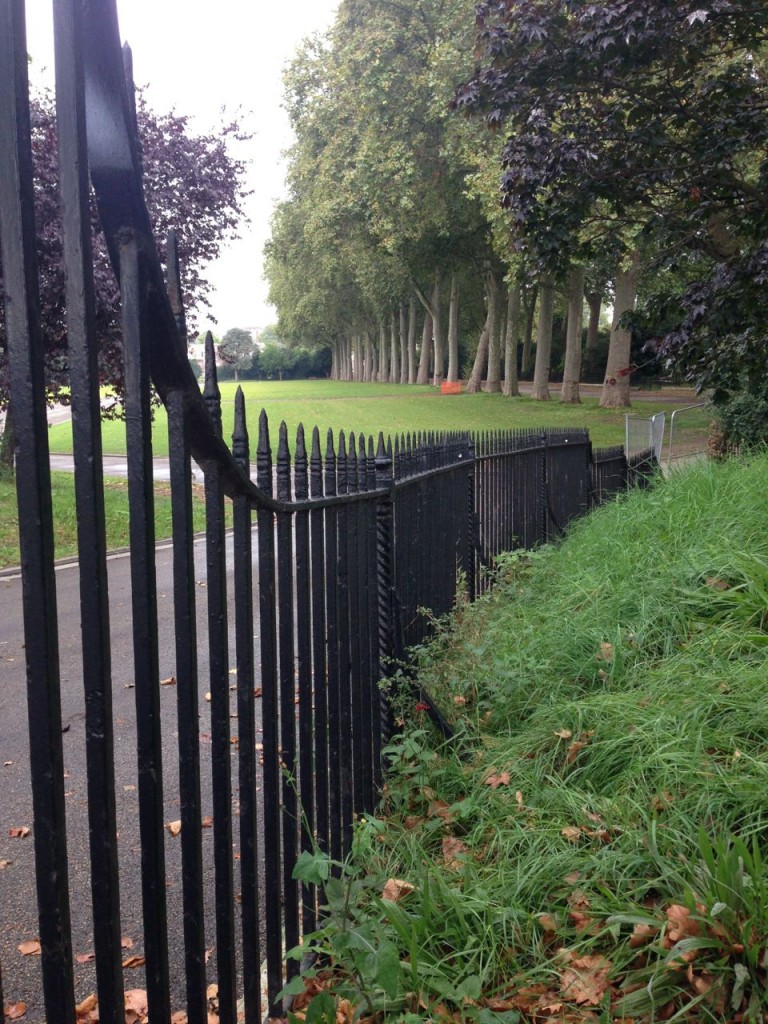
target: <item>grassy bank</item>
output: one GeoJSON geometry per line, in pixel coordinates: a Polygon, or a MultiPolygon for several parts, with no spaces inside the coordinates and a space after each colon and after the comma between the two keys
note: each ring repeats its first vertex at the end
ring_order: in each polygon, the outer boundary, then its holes
{"type": "MultiPolygon", "coordinates": [[[[77,527],[73,473],[52,473],[52,490],[55,554],[56,559],[77,554],[77,527]]],[[[129,527],[127,481],[110,477],[104,484],[105,509],[108,547],[112,549],[128,546],[129,541],[129,527]]],[[[14,481],[1,480],[0,485],[0,568],[19,565],[18,516],[14,481]]],[[[171,511],[170,484],[155,484],[155,528],[158,539],[171,536],[171,511]]],[[[204,529],[204,511],[201,499],[194,502],[196,530],[204,529]]]]}
{"type": "MultiPolygon", "coordinates": [[[[297,1005],[325,1015],[339,996],[367,1015],[384,1010],[404,1020],[545,1021],[764,1021],[768,1000],[768,872],[765,861],[768,845],[768,510],[768,457],[699,467],[603,509],[576,525],[561,547],[506,561],[493,595],[457,612],[454,623],[422,655],[422,680],[458,730],[455,741],[440,744],[412,702],[402,702],[403,733],[389,751],[392,764],[383,810],[358,828],[355,859],[341,879],[329,882],[330,922],[315,942],[337,966],[333,978],[310,979],[297,1005]]],[[[318,881],[328,867],[320,856],[304,858],[299,873],[318,881]]]]}
{"type": "MultiPolygon", "coordinates": [[[[624,411],[599,409],[596,397],[587,397],[579,407],[562,405],[556,400],[543,404],[526,397],[514,399],[485,394],[444,396],[431,387],[322,381],[291,381],[287,382],[244,382],[249,430],[255,447],[259,412],[265,407],[274,436],[282,420],[286,420],[292,442],[299,422],[309,428],[318,425],[324,433],[328,428],[377,435],[379,431],[395,433],[419,430],[484,430],[539,427],[587,427],[595,445],[624,444],[624,411]]],[[[125,426],[117,420],[103,423],[103,451],[112,454],[125,454],[125,426]]],[[[235,383],[221,385],[225,439],[231,437],[233,425],[235,383]]],[[[153,444],[156,455],[167,455],[168,446],[165,411],[159,408],[154,417],[153,444]]],[[[71,425],[65,422],[50,430],[51,450],[55,452],[71,451],[71,425]]],[[[708,420],[708,413],[688,414],[679,432],[701,430],[708,420]]],[[[671,410],[668,402],[639,402],[634,412],[640,416],[650,416],[661,409],[671,410]]]]}

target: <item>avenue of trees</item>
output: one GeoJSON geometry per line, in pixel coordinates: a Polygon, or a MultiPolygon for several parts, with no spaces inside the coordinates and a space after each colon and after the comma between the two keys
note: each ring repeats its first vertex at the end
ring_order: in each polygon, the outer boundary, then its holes
{"type": "Polygon", "coordinates": [[[613,319],[603,376],[602,405],[628,405],[631,374],[649,362],[677,373],[720,398],[746,392],[761,401],[768,397],[765,345],[768,316],[768,5],[759,0],[620,0],[599,4],[572,0],[411,0],[343,0],[328,36],[308,40],[286,72],[286,104],[295,134],[289,168],[289,197],[276,209],[266,266],[281,332],[331,348],[334,377],[423,383],[466,376],[469,388],[516,393],[518,369],[533,374],[534,397],[547,399],[554,353],[561,365],[564,401],[578,401],[582,363],[595,368],[601,307],[611,306],[613,319]]]}

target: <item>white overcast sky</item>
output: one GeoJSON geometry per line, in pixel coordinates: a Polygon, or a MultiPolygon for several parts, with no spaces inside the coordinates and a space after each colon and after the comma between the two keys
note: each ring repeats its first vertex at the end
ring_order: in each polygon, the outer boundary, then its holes
{"type": "MultiPolygon", "coordinates": [[[[263,280],[262,249],[269,235],[269,222],[275,199],[283,195],[285,167],[280,155],[291,141],[286,115],[281,108],[283,67],[304,37],[331,26],[339,0],[292,0],[287,4],[255,4],[231,0],[118,0],[121,36],[133,49],[135,83],[147,86],[150,105],[160,112],[174,108],[180,113],[194,115],[201,130],[214,129],[221,121],[221,107],[233,112],[239,107],[245,112],[241,122],[256,133],[252,141],[239,149],[237,155],[250,163],[249,185],[255,192],[248,202],[249,225],[243,227],[241,239],[227,245],[224,255],[206,272],[215,289],[212,300],[218,335],[231,327],[262,327],[275,320],[275,311],[266,303],[267,287],[263,280]]],[[[52,63],[51,0],[26,0],[28,48],[33,60],[30,73],[33,79],[52,63]]]]}

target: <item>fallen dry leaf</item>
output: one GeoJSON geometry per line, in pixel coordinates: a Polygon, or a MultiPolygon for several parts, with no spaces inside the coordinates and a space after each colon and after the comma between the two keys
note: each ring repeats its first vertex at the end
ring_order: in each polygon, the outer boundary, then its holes
{"type": "Polygon", "coordinates": [[[218,984],[212,983],[207,986],[206,996],[209,1000],[218,999],[218,984]]]}
{"type": "Polygon", "coordinates": [[[125,1024],[142,1024],[147,1019],[148,1007],[147,994],[145,990],[134,989],[136,990],[127,990],[124,995],[124,1000],[126,1016],[125,1024]]]}
{"type": "Polygon", "coordinates": [[[176,679],[173,675],[168,677],[160,680],[160,686],[169,686],[176,685],[176,679]]]}
{"type": "Polygon", "coordinates": [[[538,913],[537,917],[541,926],[545,931],[554,932],[558,931],[558,923],[555,917],[549,913],[538,913]]]}
{"type": "Polygon", "coordinates": [[[125,936],[121,938],[121,948],[125,949],[129,949],[133,947],[134,943],[133,938],[125,936]]]}
{"type": "Polygon", "coordinates": [[[202,819],[201,824],[202,828],[211,828],[213,825],[213,817],[207,816],[202,819]]]}
{"type": "Polygon", "coordinates": [[[18,950],[25,956],[32,955],[41,955],[41,946],[39,940],[27,940],[17,946],[18,950]]]}
{"type": "Polygon", "coordinates": [[[698,922],[691,919],[691,912],[687,907],[673,904],[667,907],[665,912],[668,922],[668,926],[664,941],[665,948],[669,948],[685,937],[694,937],[700,935],[700,928],[698,922]]]}
{"type": "Polygon", "coordinates": [[[466,697],[460,695],[456,695],[453,699],[454,704],[458,706],[462,706],[466,705],[467,701],[466,697]]]}
{"type": "Polygon", "coordinates": [[[524,810],[524,802],[522,792],[518,789],[515,794],[515,799],[519,810],[524,810]]]}
{"type": "Polygon", "coordinates": [[[390,878],[385,885],[381,894],[382,898],[391,902],[395,903],[401,900],[410,893],[414,891],[415,887],[413,884],[405,880],[390,878]]]}
{"type": "Polygon", "coordinates": [[[638,923],[634,925],[632,934],[629,940],[629,944],[630,948],[637,948],[647,944],[658,934],[659,930],[658,926],[642,923],[638,923]]]}
{"type": "Polygon", "coordinates": [[[484,784],[489,786],[495,790],[500,786],[507,786],[510,782],[510,774],[508,771],[504,771],[499,774],[491,774],[484,780],[484,784]]]}
{"type": "Polygon", "coordinates": [[[590,955],[571,960],[569,966],[563,971],[560,981],[561,991],[569,1000],[573,1000],[578,1004],[585,1004],[595,1006],[600,1004],[605,993],[609,986],[608,976],[612,966],[611,962],[599,955],[590,955]]]}
{"type": "Polygon", "coordinates": [[[122,964],[123,968],[137,968],[145,965],[146,961],[144,955],[133,955],[124,960],[122,964]]]}
{"type": "Polygon", "coordinates": [[[212,698],[211,692],[206,692],[205,695],[205,701],[207,702],[211,702],[212,698]]]}
{"type": "Polygon", "coordinates": [[[709,576],[705,578],[705,585],[713,589],[722,591],[730,589],[730,585],[726,581],[721,578],[713,576],[709,576]]]}
{"type": "Polygon", "coordinates": [[[8,833],[9,837],[14,838],[25,838],[30,835],[31,829],[29,826],[21,826],[19,827],[10,827],[8,833]]]}
{"type": "Polygon", "coordinates": [[[567,751],[566,762],[569,765],[573,764],[581,750],[588,746],[588,742],[584,741],[573,741],[569,746],[567,751]]]}
{"type": "Polygon", "coordinates": [[[450,806],[446,801],[438,799],[432,799],[428,805],[427,814],[430,817],[439,817],[447,823],[452,822],[453,818],[450,811],[450,806]]]}
{"type": "Polygon", "coordinates": [[[596,656],[596,660],[601,661],[609,661],[613,660],[614,650],[613,644],[609,642],[602,642],[600,645],[600,651],[596,656]]]}
{"type": "Polygon", "coordinates": [[[173,820],[175,821],[168,822],[165,827],[170,833],[173,837],[177,837],[180,833],[182,825],[181,820],[173,820]]]}
{"type": "Polygon", "coordinates": [[[188,1016],[186,1011],[178,1011],[173,1013],[171,1017],[171,1024],[188,1024],[188,1016]]]}
{"type": "Polygon", "coordinates": [[[571,826],[561,829],[561,833],[569,842],[578,842],[582,834],[581,828],[571,826]]]}
{"type": "Polygon", "coordinates": [[[13,861],[9,860],[0,860],[0,870],[3,870],[12,865],[13,861]]]}
{"type": "Polygon", "coordinates": [[[95,952],[91,952],[83,954],[76,954],[75,957],[76,962],[82,964],[90,962],[95,959],[95,952]]]}
{"type": "Polygon", "coordinates": [[[78,1020],[85,1015],[90,1014],[97,1008],[98,1000],[95,993],[90,993],[81,1003],[77,1004],[75,1010],[78,1020]]]}
{"type": "Polygon", "coordinates": [[[337,1006],[336,1020],[336,1024],[353,1024],[354,1016],[354,1009],[351,1002],[347,999],[339,999],[337,1006]]]}
{"type": "Polygon", "coordinates": [[[3,762],[3,766],[6,767],[11,766],[14,764],[13,760],[7,760],[3,762]]]}
{"type": "Polygon", "coordinates": [[[468,846],[461,840],[451,836],[445,836],[442,841],[442,850],[443,856],[446,866],[452,869],[457,869],[461,867],[463,863],[462,857],[469,852],[468,846]]]}
{"type": "Polygon", "coordinates": [[[262,688],[260,687],[256,687],[258,688],[254,688],[253,693],[254,698],[258,698],[262,696],[262,688]]]}
{"type": "Polygon", "coordinates": [[[571,730],[565,729],[554,731],[554,735],[564,740],[571,739],[573,734],[571,730]]]}
{"type": "Polygon", "coordinates": [[[23,1001],[11,1004],[7,1004],[4,1008],[4,1015],[7,1020],[16,1020],[22,1017],[26,1014],[26,1005],[23,1001]]]}

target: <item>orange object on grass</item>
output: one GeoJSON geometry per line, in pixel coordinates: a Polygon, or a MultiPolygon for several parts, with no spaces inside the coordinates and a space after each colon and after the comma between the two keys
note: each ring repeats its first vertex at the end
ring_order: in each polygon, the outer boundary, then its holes
{"type": "Polygon", "coordinates": [[[462,389],[461,382],[442,381],[441,386],[441,394],[460,394],[462,389]]]}

